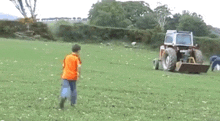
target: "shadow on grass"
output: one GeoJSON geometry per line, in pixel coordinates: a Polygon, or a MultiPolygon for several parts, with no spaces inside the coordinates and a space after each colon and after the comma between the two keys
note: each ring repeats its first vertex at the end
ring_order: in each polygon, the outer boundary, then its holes
{"type": "MultiPolygon", "coordinates": [[[[168,74],[177,74],[190,75],[208,75],[206,74],[210,71],[208,71],[206,73],[192,72],[186,72],[172,71],[166,71],[162,69],[159,69],[154,71],[158,71],[162,72],[162,71],[168,74]]],[[[153,68],[152,70],[154,70],[153,68]]]]}

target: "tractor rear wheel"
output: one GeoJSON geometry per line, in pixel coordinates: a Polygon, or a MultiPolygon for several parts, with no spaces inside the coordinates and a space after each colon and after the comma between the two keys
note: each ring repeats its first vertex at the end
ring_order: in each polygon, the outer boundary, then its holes
{"type": "Polygon", "coordinates": [[[174,71],[176,66],[177,59],[177,55],[175,50],[172,48],[167,48],[164,53],[162,57],[162,61],[163,69],[166,71],[174,71]]]}
{"type": "Polygon", "coordinates": [[[196,49],[194,51],[195,58],[195,62],[199,64],[202,64],[203,62],[203,56],[201,51],[196,49]]]}

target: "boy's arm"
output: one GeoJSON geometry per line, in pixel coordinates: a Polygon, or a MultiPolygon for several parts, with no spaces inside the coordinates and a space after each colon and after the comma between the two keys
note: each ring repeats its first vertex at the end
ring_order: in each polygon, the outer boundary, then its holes
{"type": "Polygon", "coordinates": [[[78,71],[80,77],[81,74],[81,64],[78,65],[78,71]]]}

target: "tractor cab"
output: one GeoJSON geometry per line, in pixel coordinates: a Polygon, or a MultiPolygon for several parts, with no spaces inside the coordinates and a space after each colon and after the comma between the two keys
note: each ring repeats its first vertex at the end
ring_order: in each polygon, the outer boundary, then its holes
{"type": "Polygon", "coordinates": [[[164,45],[179,46],[193,46],[193,34],[192,32],[184,31],[171,30],[167,30],[166,36],[165,38],[164,45]]]}

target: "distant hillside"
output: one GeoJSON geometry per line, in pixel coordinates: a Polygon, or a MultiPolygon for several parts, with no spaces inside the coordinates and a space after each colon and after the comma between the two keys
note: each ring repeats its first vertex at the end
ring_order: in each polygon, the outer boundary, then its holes
{"type": "Polygon", "coordinates": [[[1,13],[0,14],[0,20],[15,20],[19,18],[17,17],[12,15],[1,13]]]}
{"type": "Polygon", "coordinates": [[[220,36],[220,29],[218,28],[214,28],[212,32],[215,34],[218,34],[216,35],[220,36]]]}
{"type": "Polygon", "coordinates": [[[220,28],[214,27],[210,25],[208,25],[208,27],[212,33],[217,35],[220,36],[220,28]]]}

